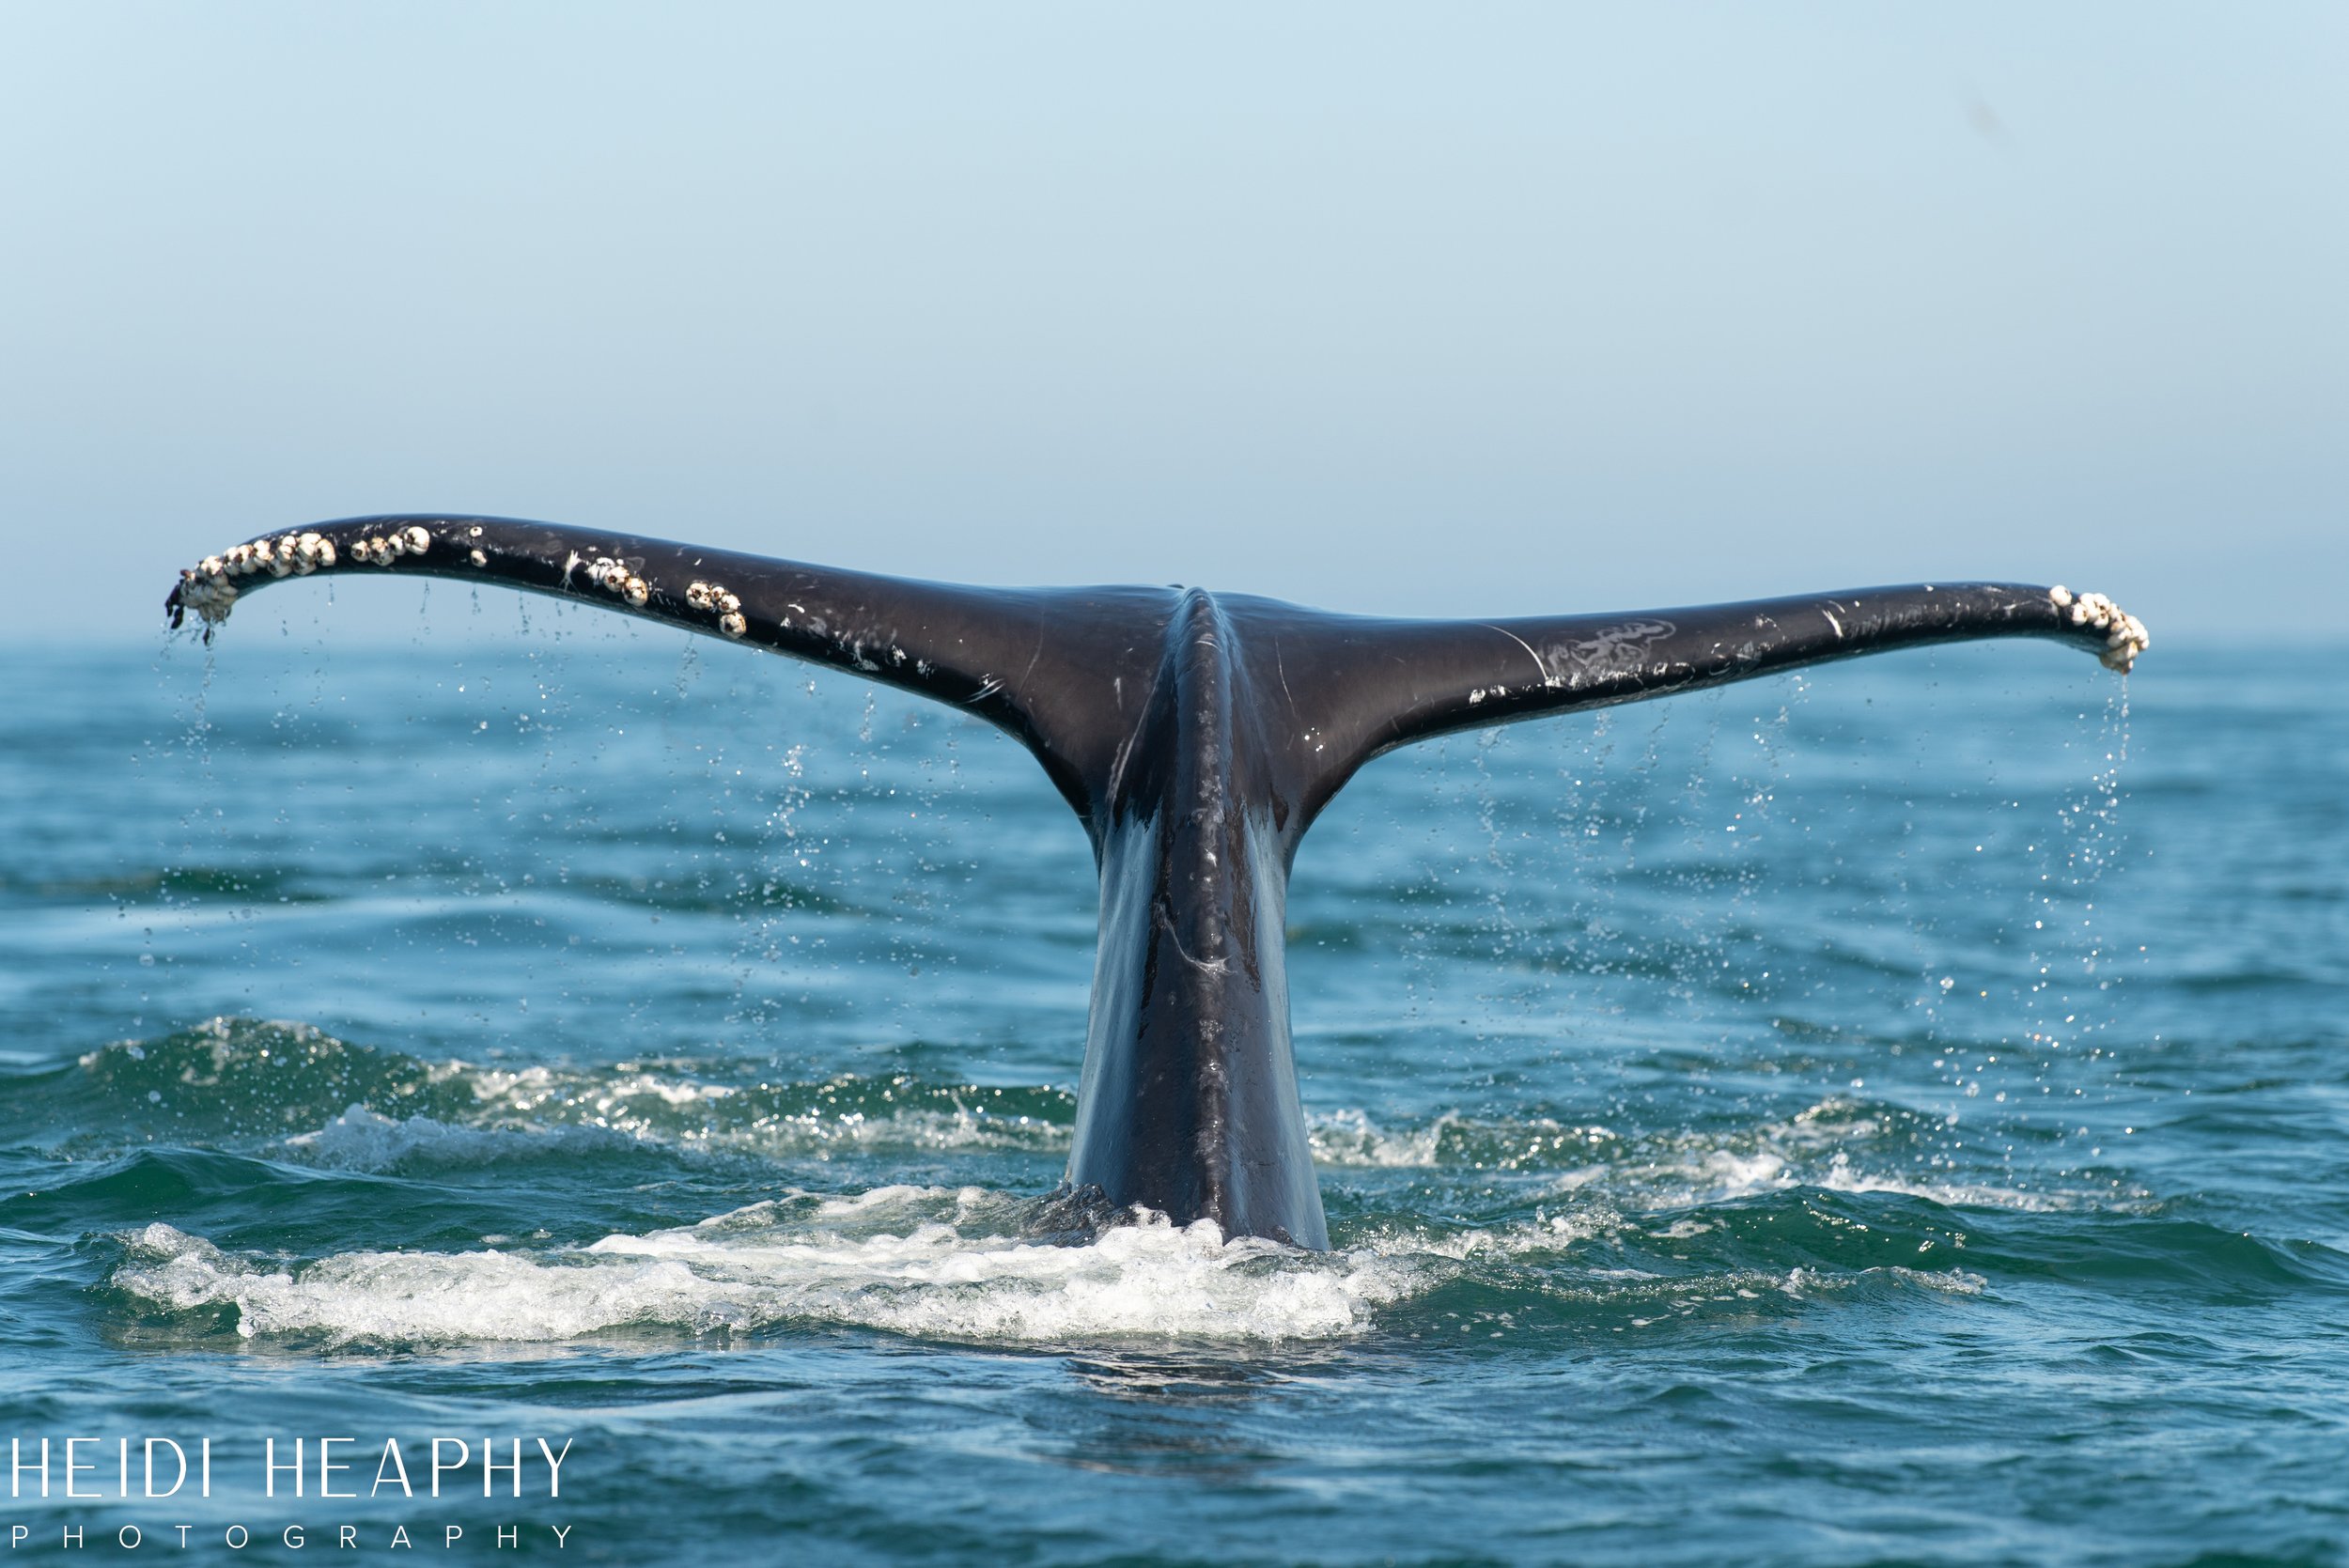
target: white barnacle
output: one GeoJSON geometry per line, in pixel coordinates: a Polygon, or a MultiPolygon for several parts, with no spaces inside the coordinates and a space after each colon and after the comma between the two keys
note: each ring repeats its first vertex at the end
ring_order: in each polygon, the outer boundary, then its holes
{"type": "Polygon", "coordinates": [[[2106,645],[2099,652],[2100,662],[2116,671],[2126,674],[2137,657],[2149,645],[2150,638],[2141,621],[2123,611],[2108,596],[2092,592],[2071,596],[2066,589],[2051,589],[2051,598],[2068,611],[2068,619],[2073,625],[2106,632],[2106,645]]]}
{"type": "Polygon", "coordinates": [[[484,551],[477,548],[474,548],[470,552],[470,563],[476,567],[486,567],[488,559],[484,551]]]}
{"type": "Polygon", "coordinates": [[[623,590],[627,601],[632,606],[640,607],[646,604],[649,596],[649,586],[642,577],[630,575],[626,580],[623,590]]]}
{"type": "Polygon", "coordinates": [[[2054,605],[2060,610],[2070,608],[2075,597],[2068,588],[2060,583],[2050,588],[2049,597],[2054,605]]]}
{"type": "Polygon", "coordinates": [[[719,591],[713,597],[715,604],[726,613],[738,613],[741,608],[741,601],[738,596],[730,592],[719,591]]]}
{"type": "Polygon", "coordinates": [[[178,598],[181,608],[194,612],[208,627],[226,620],[239,592],[225,573],[200,568],[181,571],[178,598]]]}
{"type": "Polygon", "coordinates": [[[431,536],[423,526],[412,524],[405,529],[405,544],[409,551],[421,555],[428,552],[431,540],[431,536]]]}
{"type": "Polygon", "coordinates": [[[2150,637],[2142,622],[2136,617],[2119,610],[2116,605],[2114,623],[2109,631],[2107,648],[2098,656],[2105,666],[2127,674],[2135,660],[2150,644],[2150,637]]]}
{"type": "Polygon", "coordinates": [[[746,620],[740,613],[730,612],[722,616],[719,622],[720,630],[729,638],[740,638],[745,634],[747,628],[746,620]]]}
{"type": "Polygon", "coordinates": [[[700,581],[694,581],[689,584],[686,594],[686,601],[691,609],[703,610],[709,608],[709,585],[700,581]]]}
{"type": "Polygon", "coordinates": [[[469,527],[468,536],[473,538],[480,538],[484,533],[483,527],[477,523],[469,527]]]}

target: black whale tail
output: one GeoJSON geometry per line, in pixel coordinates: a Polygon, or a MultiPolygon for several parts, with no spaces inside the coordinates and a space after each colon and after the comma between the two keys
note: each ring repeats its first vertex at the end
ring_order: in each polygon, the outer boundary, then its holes
{"type": "Polygon", "coordinates": [[[2148,643],[2143,626],[2100,595],[1996,582],[1921,585],[1633,613],[1463,622],[1333,615],[1256,598],[1148,588],[990,589],[895,579],[554,525],[480,517],[406,515],[350,520],[255,539],[184,572],[166,603],[175,628],[193,612],[210,631],[252,587],[319,572],[422,573],[488,582],[591,603],[863,675],[985,717],[1026,744],[1086,827],[1100,874],[1101,929],[1069,1181],[1112,1202],[1313,1248],[1328,1245],[1290,1048],[1283,935],[1288,869],[1306,828],[1361,765],[1391,748],[1454,731],[1667,694],[1867,653],[1953,641],[2028,635],[2076,643],[2124,672],[2148,643]]]}

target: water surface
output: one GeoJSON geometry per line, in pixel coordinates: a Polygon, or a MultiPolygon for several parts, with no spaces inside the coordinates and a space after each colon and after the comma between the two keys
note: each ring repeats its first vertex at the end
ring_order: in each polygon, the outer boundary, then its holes
{"type": "Polygon", "coordinates": [[[496,1557],[494,1526],[523,1525],[532,1558],[868,1562],[2332,1562],[2349,1553],[2349,1072],[2344,1071],[2349,709],[2323,660],[2158,647],[2125,685],[2069,651],[2033,645],[1917,654],[1421,747],[1367,768],[1306,841],[1289,914],[1298,1055],[1336,1250],[1321,1258],[1159,1223],[1092,1232],[1040,1203],[1066,1161],[1094,937],[1090,859],[1080,829],[1023,752],[957,714],[768,657],[646,629],[592,635],[538,606],[528,643],[338,645],[321,634],[110,653],[17,648],[0,762],[0,1408],[20,1436],[117,1436],[210,1435],[233,1476],[210,1499],[6,1502],[34,1558],[69,1560],[57,1531],[193,1526],[194,1558],[304,1561],[348,1523],[372,1558],[401,1523],[446,1560],[496,1557]],[[540,1433],[575,1438],[560,1499],[259,1499],[245,1477],[264,1438],[328,1432],[381,1439],[540,1433]]]}

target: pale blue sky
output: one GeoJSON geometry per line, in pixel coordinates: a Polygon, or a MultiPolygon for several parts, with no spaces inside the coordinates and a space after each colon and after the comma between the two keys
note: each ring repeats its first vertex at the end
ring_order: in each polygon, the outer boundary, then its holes
{"type": "MultiPolygon", "coordinates": [[[[0,523],[17,568],[14,630],[148,636],[175,567],[257,530],[370,510],[465,508],[637,530],[877,569],[988,582],[1186,581],[1354,609],[1453,613],[1599,609],[1934,577],[2008,576],[2104,589],[2172,635],[2349,632],[2349,6],[1070,6],[8,5],[0,14],[0,523]]],[[[371,583],[336,612],[375,629],[414,620],[412,587],[371,583]]],[[[311,585],[278,590],[239,614],[318,611],[311,585]]]]}

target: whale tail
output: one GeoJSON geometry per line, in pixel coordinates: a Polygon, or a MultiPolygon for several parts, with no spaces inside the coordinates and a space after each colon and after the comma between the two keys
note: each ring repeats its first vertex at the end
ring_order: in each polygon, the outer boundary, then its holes
{"type": "MultiPolygon", "coordinates": [[[[1128,587],[984,588],[882,576],[557,525],[485,517],[399,515],[355,519],[254,539],[183,572],[165,604],[174,629],[192,612],[210,634],[241,593],[280,579],[323,572],[456,576],[585,602],[853,672],[974,713],[1020,738],[1089,826],[1115,798],[1137,725],[1166,669],[1165,637],[1186,597],[1178,590],[1128,587]]],[[[1361,764],[1392,748],[1446,733],[1693,690],[1834,660],[1936,643],[2028,635],[2075,643],[2125,672],[2149,642],[2143,625],[2100,595],[2002,582],[1866,588],[1825,595],[1623,613],[1468,621],[1384,618],[1329,613],[1247,596],[1214,595],[1237,660],[1259,702],[1251,737],[1275,762],[1299,832],[1361,764]]]]}
{"type": "Polygon", "coordinates": [[[2007,583],[1931,584],[1630,613],[1473,621],[1396,620],[1331,614],[1252,597],[1148,588],[984,589],[855,573],[661,541],[490,518],[398,516],[353,520],[248,542],[183,573],[168,602],[175,626],[192,612],[210,629],[252,586],[322,571],[449,575],[581,600],[861,674],[987,718],[1025,743],[1088,829],[1100,878],[1100,935],[1067,1183],[1108,1202],[1313,1248],[1328,1245],[1291,1051],[1284,961],[1285,885],[1299,842],[1324,806],[1366,761],[1392,748],[1449,732],[1666,694],[1847,657],[1941,642],[2028,635],[2077,643],[2124,671],[2147,644],[2143,626],[2100,596],[2007,583]]]}

